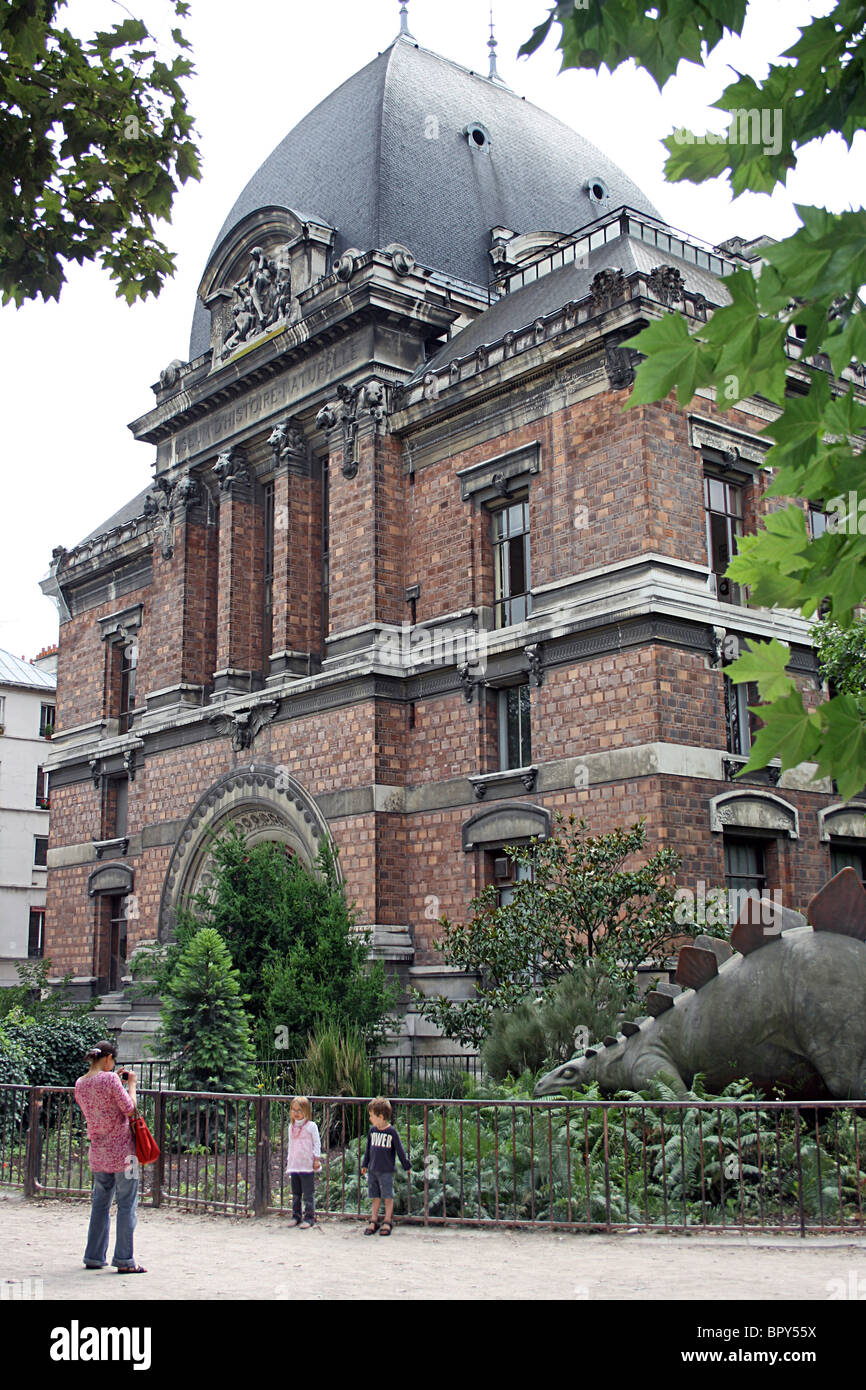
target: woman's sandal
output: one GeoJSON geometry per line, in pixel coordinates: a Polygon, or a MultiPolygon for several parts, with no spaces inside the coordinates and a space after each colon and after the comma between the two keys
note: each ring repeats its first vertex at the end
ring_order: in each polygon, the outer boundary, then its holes
{"type": "Polygon", "coordinates": [[[375,1222],[371,1221],[364,1230],[363,1234],[366,1236],[371,1236],[376,1234],[379,1230],[381,1222],[377,1221],[375,1222]]]}
{"type": "Polygon", "coordinates": [[[120,1274],[142,1274],[147,1272],[146,1268],[137,1264],[129,1267],[118,1267],[116,1271],[120,1274]]]}
{"type": "Polygon", "coordinates": [[[388,1222],[384,1222],[381,1227],[379,1232],[380,1236],[390,1236],[392,1229],[392,1223],[388,1222]]]}

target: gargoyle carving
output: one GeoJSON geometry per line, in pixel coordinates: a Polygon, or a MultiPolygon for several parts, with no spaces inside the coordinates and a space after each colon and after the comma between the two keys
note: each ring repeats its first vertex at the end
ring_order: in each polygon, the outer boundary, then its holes
{"type": "Polygon", "coordinates": [[[329,403],[322,407],[316,416],[316,427],[328,430],[334,429],[339,424],[342,428],[343,458],[341,467],[345,477],[350,478],[355,476],[358,470],[357,439],[360,420],[365,412],[369,414],[377,428],[385,428],[387,421],[387,400],[385,384],[374,379],[366,383],[350,386],[340,383],[337,388],[338,401],[329,403]]]}
{"type": "Polygon", "coordinates": [[[306,438],[302,427],[297,420],[289,418],[277,425],[267,440],[274,454],[274,468],[278,469],[291,461],[306,460],[307,452],[306,438]]]}
{"type": "Polygon", "coordinates": [[[149,518],[158,518],[161,529],[161,552],[164,559],[170,559],[174,552],[174,523],[178,515],[184,514],[188,508],[202,500],[201,485],[187,473],[173,484],[164,475],[155,480],[155,491],[146,496],[143,506],[144,515],[149,518]]]}
{"type": "Polygon", "coordinates": [[[238,446],[232,446],[219,456],[213,470],[218,481],[220,492],[230,494],[237,485],[248,486],[250,482],[250,474],[244,451],[238,446]]]}

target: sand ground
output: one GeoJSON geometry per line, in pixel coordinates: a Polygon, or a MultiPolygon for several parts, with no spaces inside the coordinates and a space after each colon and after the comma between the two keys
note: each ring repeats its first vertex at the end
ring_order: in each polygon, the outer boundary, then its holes
{"type": "Polygon", "coordinates": [[[8,1298],[17,1281],[42,1280],[39,1292],[45,1300],[79,1300],[97,1292],[140,1300],[357,1300],[369,1297],[371,1248],[375,1240],[377,1298],[401,1300],[702,1300],[805,1300],[821,1302],[866,1296],[866,1238],[720,1235],[593,1234],[396,1225],[391,1238],[364,1237],[359,1223],[331,1219],[308,1231],[288,1228],[285,1217],[239,1219],[144,1207],[139,1210],[135,1244],[136,1258],[149,1269],[144,1276],[122,1276],[112,1269],[90,1272],[80,1265],[89,1213],[87,1203],[56,1200],[27,1200],[17,1194],[0,1195],[0,1295],[8,1298]]]}

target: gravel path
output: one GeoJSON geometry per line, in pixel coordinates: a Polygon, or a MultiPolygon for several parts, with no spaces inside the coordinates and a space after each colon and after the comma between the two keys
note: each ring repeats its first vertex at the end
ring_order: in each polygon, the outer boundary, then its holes
{"type": "Polygon", "coordinates": [[[86,1272],[80,1263],[88,1217],[87,1204],[55,1200],[29,1201],[16,1194],[0,1196],[0,1292],[17,1281],[38,1280],[45,1300],[77,1300],[95,1293],[145,1300],[290,1299],[354,1300],[369,1297],[371,1256],[375,1245],[377,1298],[404,1300],[618,1299],[826,1301],[841,1297],[866,1297],[866,1242],[863,1238],[713,1235],[593,1234],[396,1226],[391,1238],[364,1238],[359,1223],[330,1220],[307,1232],[289,1228],[284,1218],[242,1219],[140,1208],[135,1246],[136,1256],[150,1271],[146,1276],[120,1276],[113,1270],[86,1272]]]}

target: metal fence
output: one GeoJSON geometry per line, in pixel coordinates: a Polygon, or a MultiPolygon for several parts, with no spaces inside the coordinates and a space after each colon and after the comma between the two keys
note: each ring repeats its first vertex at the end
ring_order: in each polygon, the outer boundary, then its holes
{"type": "MultiPolygon", "coordinates": [[[[680,1102],[438,1099],[394,1098],[394,1122],[412,1165],[409,1175],[397,1167],[395,1214],[410,1222],[583,1229],[708,1230],[863,1233],[866,1174],[866,1102],[680,1102]]],[[[289,1098],[281,1095],[203,1095],[164,1090],[139,1094],[139,1104],[161,1148],[160,1162],[142,1171],[142,1200],[153,1205],[251,1215],[291,1211],[291,1185],[285,1171],[289,1098]]],[[[0,1087],[0,1158],[3,1182],[42,1196],[89,1195],[90,1183],[83,1119],[70,1090],[0,1087]]],[[[323,1137],[323,1162],[315,1195],[318,1215],[359,1219],[370,1209],[361,1165],[367,1128],[366,1099],[313,1098],[314,1116],[323,1137]]]]}
{"type": "MultiPolygon", "coordinates": [[[[395,1096],[424,1082],[436,1084],[451,1080],[458,1074],[466,1074],[479,1081],[482,1077],[481,1058],[477,1055],[460,1053],[456,1054],[429,1054],[412,1056],[394,1055],[375,1056],[370,1059],[374,1082],[380,1095],[395,1096]]],[[[177,1089],[178,1062],[167,1059],[141,1059],[124,1063],[136,1072],[140,1087],[150,1089],[177,1089]]],[[[306,1059],[280,1057],[256,1061],[255,1065],[258,1075],[265,1079],[268,1089],[288,1094],[295,1092],[297,1071],[306,1059]]]]}

